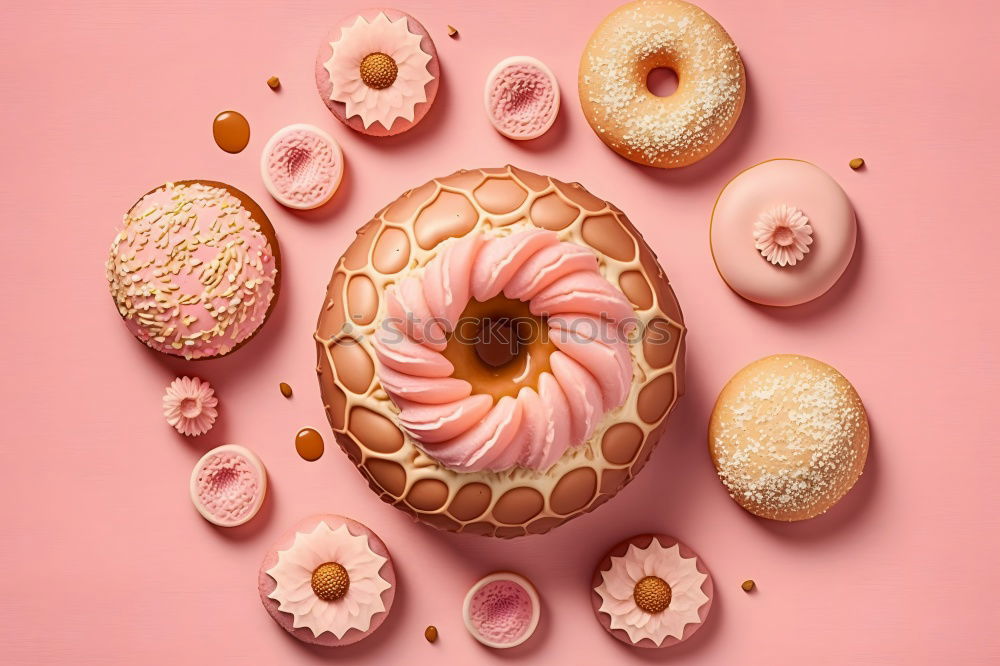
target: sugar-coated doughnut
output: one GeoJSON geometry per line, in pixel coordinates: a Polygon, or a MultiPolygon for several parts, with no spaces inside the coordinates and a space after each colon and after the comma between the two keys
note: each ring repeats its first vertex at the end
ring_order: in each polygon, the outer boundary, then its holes
{"type": "Polygon", "coordinates": [[[224,445],[208,451],[194,467],[190,479],[190,496],[197,511],[208,521],[221,527],[234,527],[246,523],[258,513],[264,501],[267,489],[267,475],[263,464],[257,455],[247,448],[236,445],[224,445]]]}
{"type": "Polygon", "coordinates": [[[280,253],[273,227],[260,206],[247,195],[233,187],[216,181],[189,180],[167,183],[143,195],[124,216],[123,228],[114,239],[106,265],[107,277],[113,299],[129,331],[153,350],[190,359],[211,358],[228,354],[243,345],[260,329],[274,308],[280,285],[280,253]]]}
{"type": "Polygon", "coordinates": [[[744,67],[736,45],[721,25],[702,9],[681,0],[638,0],[620,7],[606,17],[591,37],[582,56],[579,73],[579,94],[585,116],[598,137],[618,154],[640,164],[662,168],[685,167],[707,156],[725,140],[739,118],[745,98],[746,79],[744,67]],[[649,90],[647,79],[651,70],[667,67],[677,73],[678,85],[674,94],[660,98],[649,90]]]}
{"type": "Polygon", "coordinates": [[[297,639],[306,643],[330,647],[349,645],[368,637],[380,627],[391,610],[396,592],[396,577],[391,557],[385,544],[376,533],[361,523],[343,516],[326,514],[306,518],[282,535],[266,554],[258,571],[258,592],[265,609],[279,625],[297,639]]]}
{"type": "Polygon", "coordinates": [[[847,195],[833,178],[814,164],[794,159],[774,159],[746,169],[731,180],[721,192],[713,210],[710,229],[711,251],[719,274],[731,289],[747,300],[769,306],[793,306],[818,298],[834,285],[849,265],[855,249],[857,230],[855,214],[847,195]]]}
{"type": "Polygon", "coordinates": [[[581,187],[512,167],[461,171],[416,187],[388,205],[359,230],[358,237],[336,264],[315,334],[321,392],[337,441],[383,499],[437,528],[503,537],[541,533],[600,505],[638,472],[663,431],[668,412],[683,389],[684,326],[680,310],[656,257],[621,211],[581,187]]]}
{"type": "Polygon", "coordinates": [[[741,369],[721,391],[711,416],[708,436],[710,453],[720,478],[734,500],[749,512],[762,517],[782,521],[803,520],[824,513],[848,492],[862,474],[869,446],[869,428],[866,412],[857,391],[843,375],[829,365],[805,356],[783,354],[763,358],[741,369]]]}
{"type": "Polygon", "coordinates": [[[506,137],[516,140],[527,140],[538,138],[550,129],[556,118],[560,104],[560,94],[557,80],[551,70],[540,60],[527,56],[512,56],[499,62],[487,76],[484,94],[484,101],[487,115],[495,129],[506,137]]]}
{"type": "Polygon", "coordinates": [[[489,647],[500,649],[512,648],[522,644],[532,636],[537,627],[541,612],[540,598],[533,584],[523,576],[509,572],[496,572],[481,579],[468,590],[463,605],[463,617],[467,630],[477,641],[489,647]]]}
{"type": "Polygon", "coordinates": [[[340,146],[327,132],[313,125],[298,123],[279,129],[266,143],[261,155],[261,174],[265,187],[274,199],[286,207],[297,209],[313,209],[325,204],[338,189],[344,172],[344,158],[340,146]]]}
{"type": "Polygon", "coordinates": [[[348,18],[330,30],[320,46],[315,63],[315,76],[318,91],[324,103],[336,117],[352,129],[371,136],[390,136],[409,130],[421,121],[433,104],[439,85],[441,72],[436,50],[428,31],[412,16],[394,9],[383,8],[366,10],[348,18]]]}
{"type": "Polygon", "coordinates": [[[687,640],[701,627],[708,617],[714,594],[712,577],[701,558],[687,546],[669,535],[637,535],[618,544],[597,564],[591,582],[591,599],[593,610],[602,627],[618,640],[630,646],[645,648],[665,648],[687,640]]]}

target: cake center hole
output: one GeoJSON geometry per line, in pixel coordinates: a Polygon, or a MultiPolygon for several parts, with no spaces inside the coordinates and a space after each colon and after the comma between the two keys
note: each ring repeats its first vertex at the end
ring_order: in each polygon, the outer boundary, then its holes
{"type": "Polygon", "coordinates": [[[347,571],[340,563],[334,562],[323,563],[313,571],[311,579],[311,586],[317,597],[325,601],[335,601],[344,597],[350,586],[350,579],[347,571]]]}
{"type": "Polygon", "coordinates": [[[511,317],[501,314],[496,314],[483,317],[480,321],[478,333],[473,345],[478,358],[486,365],[492,368],[499,368],[514,360],[519,355],[524,342],[518,329],[523,328],[511,317]]]}
{"type": "Polygon", "coordinates": [[[638,581],[635,585],[633,595],[634,600],[637,606],[644,611],[651,614],[657,614],[667,609],[672,597],[672,591],[669,585],[662,579],[656,576],[646,576],[638,581]]]}
{"type": "Polygon", "coordinates": [[[676,91],[679,85],[678,77],[675,71],[668,67],[658,67],[651,70],[647,76],[647,87],[653,95],[660,97],[667,97],[673,95],[676,91]]]}
{"type": "Polygon", "coordinates": [[[531,314],[529,304],[499,295],[484,302],[473,300],[467,305],[450,335],[443,353],[455,368],[452,376],[470,382],[474,393],[487,393],[498,399],[504,396],[515,396],[522,387],[537,387],[538,376],[550,369],[549,356],[556,349],[549,339],[547,323],[542,318],[531,314]]]}

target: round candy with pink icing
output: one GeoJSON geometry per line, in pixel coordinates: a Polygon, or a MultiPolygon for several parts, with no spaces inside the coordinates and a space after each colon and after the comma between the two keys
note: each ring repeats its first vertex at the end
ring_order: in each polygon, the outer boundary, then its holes
{"type": "Polygon", "coordinates": [[[256,515],[263,504],[267,488],[267,475],[263,464],[257,455],[247,448],[236,445],[223,445],[208,452],[199,460],[192,472],[190,480],[190,495],[196,509],[206,520],[220,527],[234,527],[246,523],[256,515]]]}
{"type": "Polygon", "coordinates": [[[738,174],[721,192],[713,210],[710,233],[712,255],[721,277],[732,290],[747,300],[769,306],[792,306],[810,301],[827,292],[843,274],[853,255],[857,233],[855,214],[847,195],[833,178],[814,164],[794,159],[775,159],[757,165],[738,174]]]}
{"type": "Polygon", "coordinates": [[[277,131],[266,143],[261,158],[261,174],[266,189],[278,202],[287,207],[297,209],[313,209],[325,204],[333,195],[339,187],[344,171],[343,153],[339,145],[326,131],[309,124],[300,123],[287,126],[277,131]]]}
{"type": "Polygon", "coordinates": [[[714,594],[712,577],[701,558],[687,546],[669,535],[645,534],[633,537],[618,544],[598,563],[591,580],[591,598],[593,610],[602,627],[618,640],[630,646],[645,648],[665,648],[687,640],[699,630],[708,617],[714,594]]]}
{"type": "Polygon", "coordinates": [[[527,56],[513,56],[500,61],[487,76],[484,94],[484,101],[488,118],[496,130],[506,137],[516,140],[528,140],[538,138],[550,129],[556,118],[560,104],[560,93],[556,77],[548,67],[538,59],[527,56]]]}
{"type": "Polygon", "coordinates": [[[501,649],[516,647],[529,639],[537,627],[540,617],[540,599],[535,587],[523,576],[508,572],[497,572],[480,579],[468,592],[463,603],[463,618],[467,629],[476,640],[489,647],[501,649]]]}
{"type": "Polygon", "coordinates": [[[346,19],[329,31],[320,46],[315,65],[315,75],[318,91],[324,103],[337,118],[356,131],[373,136],[389,136],[405,132],[420,122],[432,106],[438,90],[441,72],[436,50],[428,32],[415,18],[397,10],[382,8],[365,10],[346,19]]]}

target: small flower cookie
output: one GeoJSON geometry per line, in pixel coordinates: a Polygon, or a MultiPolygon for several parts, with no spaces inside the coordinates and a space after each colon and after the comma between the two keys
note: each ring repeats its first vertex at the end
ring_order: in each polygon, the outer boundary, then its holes
{"type": "Polygon", "coordinates": [[[631,646],[649,648],[669,647],[688,639],[700,628],[708,616],[713,596],[712,578],[701,559],[689,548],[672,537],[646,534],[633,537],[615,546],[596,567],[592,582],[592,605],[599,622],[613,637],[631,646]]]}
{"type": "Polygon", "coordinates": [[[303,642],[326,646],[341,646],[351,644],[366,638],[380,626],[391,609],[396,589],[396,577],[388,549],[376,534],[361,523],[342,516],[327,514],[307,518],[283,535],[267,554],[260,568],[258,582],[260,598],[267,611],[280,626],[303,642]]]}

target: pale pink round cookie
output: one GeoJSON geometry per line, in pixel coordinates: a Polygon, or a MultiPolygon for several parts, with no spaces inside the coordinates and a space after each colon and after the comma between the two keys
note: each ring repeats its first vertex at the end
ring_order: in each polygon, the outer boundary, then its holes
{"type": "MultiPolygon", "coordinates": [[[[348,645],[366,638],[378,629],[391,611],[397,587],[393,563],[387,547],[375,532],[359,522],[343,516],[332,514],[310,516],[300,521],[291,529],[283,534],[267,552],[260,567],[258,577],[258,590],[262,603],[275,622],[297,639],[306,643],[331,647],[348,645]],[[291,549],[296,542],[296,536],[313,533],[323,523],[331,530],[336,531],[343,527],[349,537],[364,537],[368,549],[379,558],[385,558],[377,570],[378,578],[389,585],[377,593],[385,609],[371,616],[370,625],[364,630],[350,628],[339,639],[334,633],[327,631],[316,635],[306,626],[295,626],[295,615],[279,609],[280,603],[269,596],[278,588],[276,581],[269,572],[279,563],[279,552],[291,549]]],[[[321,552],[319,559],[324,559],[321,552]]],[[[319,605],[323,600],[316,600],[319,605]]]]}
{"type": "Polygon", "coordinates": [[[591,601],[594,612],[601,626],[616,639],[632,647],[651,648],[669,647],[689,639],[703,624],[709,615],[714,595],[714,587],[711,575],[701,558],[685,544],[670,536],[659,534],[642,534],[615,545],[596,566],[591,583],[591,601]],[[651,614],[638,607],[641,601],[644,606],[666,602],[664,609],[651,614]],[[621,590],[609,589],[609,584],[621,587],[624,579],[626,588],[632,587],[630,594],[621,594],[621,590]],[[666,580],[671,591],[664,596],[661,584],[666,580]],[[648,578],[657,578],[659,582],[644,580],[648,578]]]}
{"type": "Polygon", "coordinates": [[[257,455],[245,447],[234,445],[224,445],[207,452],[195,465],[190,478],[190,496],[195,507],[206,520],[220,527],[234,527],[246,523],[256,515],[262,506],[267,491],[267,477],[265,467],[257,455]]]}
{"type": "Polygon", "coordinates": [[[513,140],[528,140],[537,138],[549,130],[556,118],[561,103],[558,83],[554,74],[542,61],[529,56],[513,56],[500,61],[487,76],[484,93],[484,101],[487,115],[494,128],[503,135],[513,140]]]}
{"type": "Polygon", "coordinates": [[[477,641],[489,647],[501,649],[516,647],[529,639],[537,627],[540,616],[540,601],[535,587],[525,577],[509,572],[496,572],[481,579],[468,591],[463,604],[463,617],[467,630],[477,641]]]}
{"type": "Polygon", "coordinates": [[[855,214],[847,195],[833,178],[814,164],[794,159],[774,159],[746,169],[729,182],[720,194],[713,210],[710,232],[712,254],[720,275],[730,288],[745,299],[769,306],[792,306],[813,300],[828,291],[843,274],[853,255],[857,233],[855,214]]]}
{"type": "Polygon", "coordinates": [[[428,31],[415,18],[398,10],[386,8],[371,8],[346,18],[327,33],[320,45],[315,62],[315,77],[319,94],[324,103],[339,120],[355,131],[372,136],[391,136],[407,131],[420,122],[432,106],[439,87],[441,72],[436,50],[428,31]],[[366,55],[361,50],[384,54],[394,59],[396,78],[385,88],[372,88],[357,79],[356,74],[366,55]],[[333,44],[339,44],[356,26],[359,18],[368,26],[387,21],[397,27],[385,29],[384,24],[377,38],[364,37],[354,42],[335,61],[333,44]],[[402,112],[387,124],[374,116],[379,115],[390,116],[402,112]],[[404,36],[400,28],[404,28],[408,36],[404,36]],[[368,123],[362,115],[369,115],[368,123]]]}
{"type": "Polygon", "coordinates": [[[313,209],[325,204],[333,195],[339,187],[344,171],[343,153],[338,143],[325,131],[312,125],[300,123],[287,126],[277,131],[268,141],[263,150],[261,160],[261,174],[266,189],[278,202],[287,207],[297,209],[313,209]]]}

